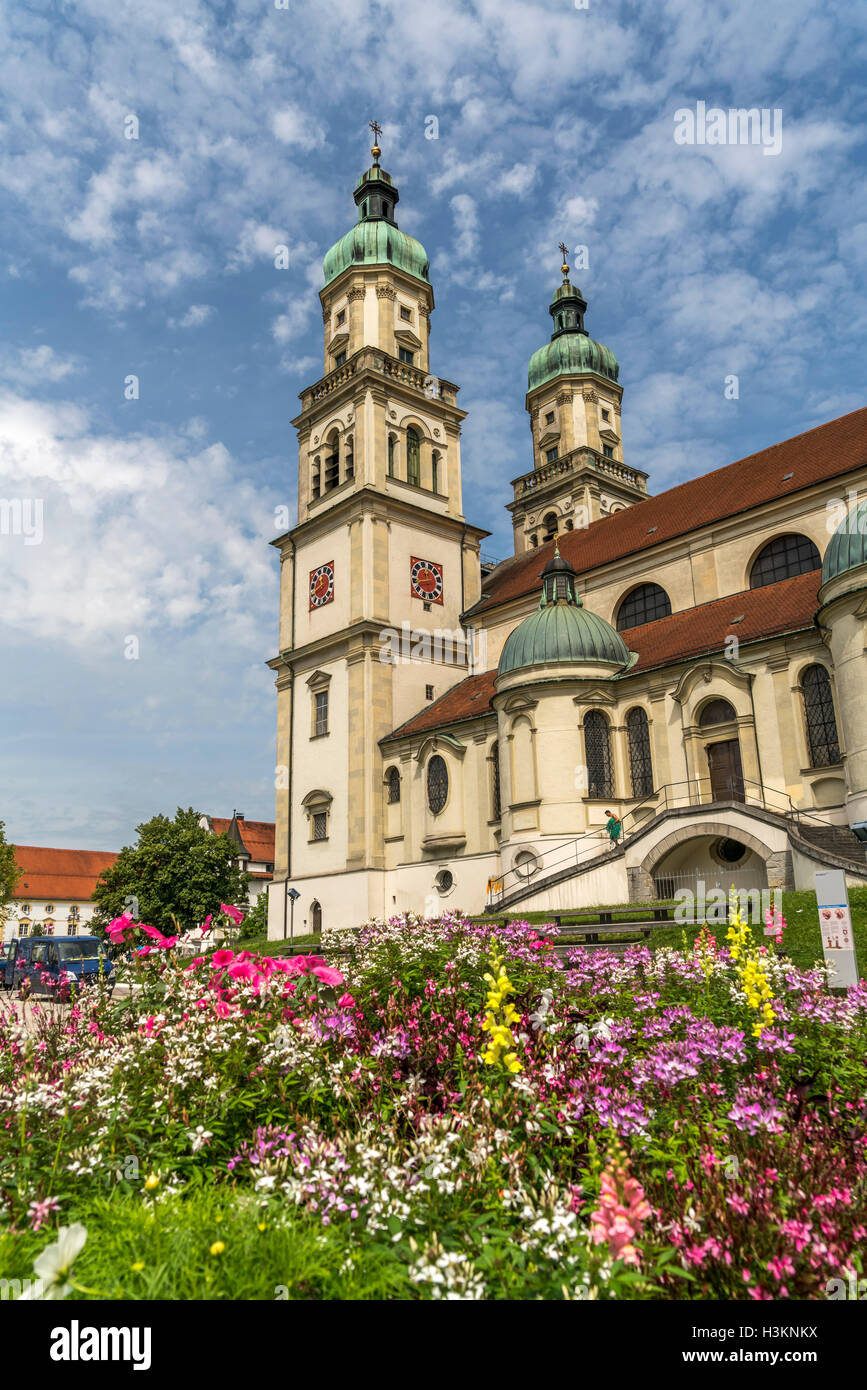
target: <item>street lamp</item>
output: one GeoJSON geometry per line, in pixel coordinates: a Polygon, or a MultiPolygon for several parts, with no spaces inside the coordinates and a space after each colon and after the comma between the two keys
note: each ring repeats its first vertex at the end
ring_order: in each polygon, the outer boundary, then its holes
{"type": "MultiPolygon", "coordinates": [[[[300,893],[296,890],[287,886],[286,895],[289,900],[291,905],[290,914],[290,941],[294,950],[294,905],[296,900],[300,897],[300,893]]],[[[284,941],[286,938],[286,931],[285,910],[284,913],[284,941]]]]}

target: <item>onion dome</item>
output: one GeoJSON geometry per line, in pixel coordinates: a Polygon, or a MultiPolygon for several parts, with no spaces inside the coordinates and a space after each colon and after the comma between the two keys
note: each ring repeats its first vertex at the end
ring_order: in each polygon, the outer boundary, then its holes
{"type": "Polygon", "coordinates": [[[555,552],[542,574],[542,593],[538,610],[520,623],[506,639],[498,666],[498,677],[527,668],[584,664],[609,669],[598,674],[612,677],[630,668],[638,658],[627,647],[621,635],[605,620],[584,608],[581,600],[575,591],[575,571],[555,547],[555,552]]]}
{"type": "Polygon", "coordinates": [[[391,265],[429,283],[429,258],[422,244],[397,228],[395,209],[400,194],[390,175],[381,168],[379,162],[381,150],[375,142],[371,151],[374,163],[359,179],[353,194],[359,213],[358,223],[328,250],[323,261],[323,274],[326,285],[352,265],[391,265]]]}
{"type": "Polygon", "coordinates": [[[565,260],[566,251],[561,242],[564,259],[561,269],[564,277],[548,309],[554,321],[554,330],[550,342],[535,352],[530,359],[528,371],[528,391],[560,375],[594,373],[616,382],[619,374],[619,365],[615,356],[607,347],[589,337],[584,326],[584,314],[588,305],[578,288],[572,285],[568,277],[569,267],[565,260]]]}
{"type": "Polygon", "coordinates": [[[822,566],[822,583],[825,584],[842,574],[867,564],[867,498],[856,505],[842,520],[832,536],[825,553],[822,566]]]}

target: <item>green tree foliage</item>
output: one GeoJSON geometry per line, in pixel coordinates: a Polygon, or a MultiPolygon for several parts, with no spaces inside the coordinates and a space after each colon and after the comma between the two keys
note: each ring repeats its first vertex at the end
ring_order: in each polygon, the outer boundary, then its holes
{"type": "Polygon", "coordinates": [[[199,825],[199,811],[178,808],[174,820],[160,814],[137,827],[138,843],[123,848],[115,864],[102,873],[93,896],[98,909],[94,921],[102,925],[129,910],[136,919],[159,928],[164,934],[174,934],[176,925],[184,932],[203,920],[209,913],[218,914],[221,902],[246,906],[248,875],[234,864],[237,848],[225,835],[215,835],[199,825]]]}
{"type": "Polygon", "coordinates": [[[5,920],[8,905],[22,871],[16,861],[14,845],[7,843],[5,835],[5,823],[0,820],[0,939],[2,939],[2,926],[5,920]]]}

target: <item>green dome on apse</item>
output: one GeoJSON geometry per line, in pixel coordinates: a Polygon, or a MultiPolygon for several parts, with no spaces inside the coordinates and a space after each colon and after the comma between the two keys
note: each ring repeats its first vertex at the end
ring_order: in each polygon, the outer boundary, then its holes
{"type": "Polygon", "coordinates": [[[841,522],[832,536],[825,553],[822,566],[822,580],[823,584],[840,575],[867,563],[867,498],[856,505],[841,522]]]}
{"type": "Polygon", "coordinates": [[[584,608],[574,589],[574,569],[556,552],[542,573],[543,589],[538,610],[522,621],[505,642],[498,666],[498,676],[533,667],[577,663],[608,664],[615,668],[611,674],[616,675],[632,666],[638,657],[629,650],[620,634],[602,618],[584,608]]]}
{"type": "Polygon", "coordinates": [[[429,257],[421,243],[399,230],[395,218],[395,207],[400,197],[391,176],[379,166],[380,149],[375,142],[371,152],[375,163],[361,176],[352,195],[360,213],[358,223],[330,248],[322,261],[325,286],[352,265],[390,265],[429,283],[429,257]]]}

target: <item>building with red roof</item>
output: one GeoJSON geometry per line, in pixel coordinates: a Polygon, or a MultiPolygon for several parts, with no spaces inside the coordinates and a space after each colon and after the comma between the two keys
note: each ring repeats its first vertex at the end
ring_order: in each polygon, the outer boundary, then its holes
{"type": "Polygon", "coordinates": [[[92,898],[100,874],[116,862],[118,854],[110,852],[15,845],[15,859],[22,871],[8,909],[4,925],[6,938],[31,934],[77,935],[85,932],[96,908],[92,898]]]}
{"type": "Polygon", "coordinates": [[[619,362],[586,327],[587,303],[565,264],[549,308],[553,332],[529,361],[526,401],[530,425],[529,469],[511,483],[514,555],[498,563],[481,557],[485,530],[468,522],[462,509],[458,386],[431,373],[429,330],[434,304],[425,249],[396,229],[397,192],[375,149],[373,165],[355,187],[360,221],[327,254],[323,268],[324,375],[300,394],[298,524],[273,542],[281,556],[280,640],[272,662],[278,698],[276,827],[268,930],[280,935],[294,894],[303,926],[352,925],[365,917],[497,906],[545,910],[645,898],[709,879],[763,889],[811,885],[817,868],[841,868],[850,882],[867,883],[867,408],[834,419],[655,495],[625,450],[619,362]]]}

